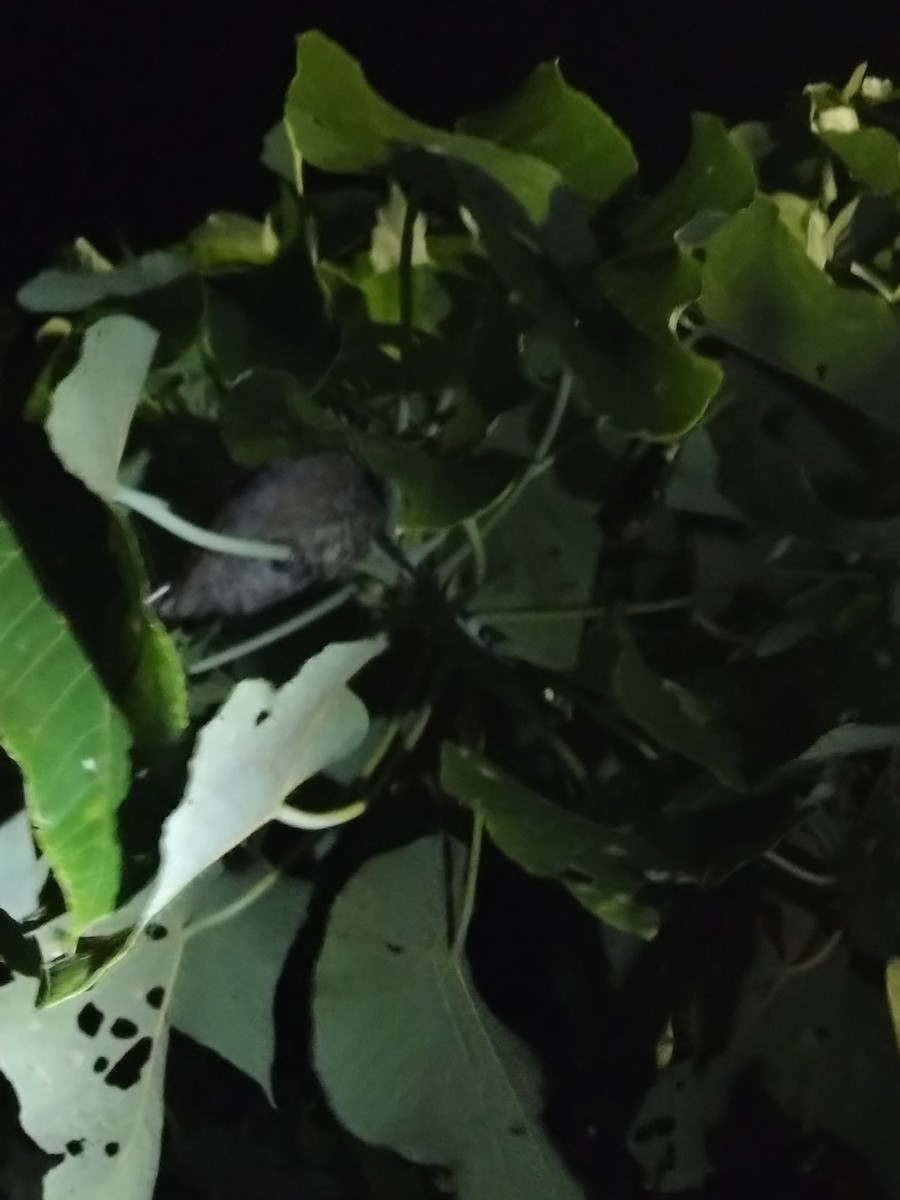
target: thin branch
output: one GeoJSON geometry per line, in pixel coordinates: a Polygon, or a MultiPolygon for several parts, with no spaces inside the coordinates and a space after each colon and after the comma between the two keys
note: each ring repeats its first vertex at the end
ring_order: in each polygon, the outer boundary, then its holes
{"type": "Polygon", "coordinates": [[[464,951],[468,930],[474,910],[484,830],[484,817],[477,812],[473,819],[472,836],[467,864],[462,900],[451,954],[458,962],[464,951]]]}
{"type": "Polygon", "coordinates": [[[347,584],[319,602],[293,617],[253,637],[214,653],[186,667],[187,674],[191,676],[199,675],[238,659],[291,635],[347,602],[356,592],[355,584],[347,584]]]}
{"type": "Polygon", "coordinates": [[[764,853],[763,857],[768,861],[783,871],[806,883],[821,887],[833,887],[838,882],[834,875],[812,871],[802,867],[781,855],[776,851],[770,849],[764,853]]]}

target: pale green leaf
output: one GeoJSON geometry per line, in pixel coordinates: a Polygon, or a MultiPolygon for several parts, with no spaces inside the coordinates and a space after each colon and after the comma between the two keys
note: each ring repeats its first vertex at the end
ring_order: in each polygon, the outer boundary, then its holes
{"type": "MultiPolygon", "coordinates": [[[[453,1173],[454,1192],[462,1200],[494,1200],[513,1196],[520,1200],[575,1200],[583,1195],[553,1150],[541,1126],[542,1090],[537,1066],[527,1049],[493,1017],[478,995],[466,965],[448,949],[444,844],[433,836],[370,860],[347,884],[334,903],[316,971],[313,1009],[315,1066],[338,1120],[364,1141],[388,1147],[414,1161],[443,1166],[453,1173]]],[[[459,888],[461,855],[455,855],[454,877],[459,888]]]]}
{"type": "Polygon", "coordinates": [[[57,385],[53,395],[51,412],[45,423],[51,446],[65,468],[79,479],[94,493],[109,503],[115,500],[119,467],[132,420],[158,339],[158,333],[143,322],[123,313],[101,318],[86,330],[77,366],[57,385]]]}
{"type": "Polygon", "coordinates": [[[109,698],[62,616],[46,600],[10,525],[0,515],[0,740],[23,772],[28,811],[39,844],[61,886],[76,929],[112,910],[121,878],[116,812],[129,787],[129,733],[126,723],[109,698]]]}
{"type": "Polygon", "coordinates": [[[42,272],[20,288],[17,297],[19,304],[30,311],[46,313],[79,312],[105,300],[127,299],[164,287],[191,272],[191,265],[186,260],[166,251],[156,251],[113,267],[100,268],[96,260],[92,267],[52,268],[42,272]]]}
{"type": "Polygon", "coordinates": [[[368,721],[365,707],[345,683],[385,646],[383,638],[377,638],[330,645],[309,660],[278,690],[264,679],[245,679],[238,683],[221,709],[200,731],[190,764],[186,794],[165,823],[161,845],[161,868],[143,918],[148,921],[195,878],[260,827],[273,819],[292,791],[320,770],[348,754],[364,738],[368,721]]]}
{"type": "Polygon", "coordinates": [[[193,914],[172,1004],[172,1023],[176,1029],[213,1050],[258,1083],[273,1104],[270,1076],[275,1052],[273,1009],[276,987],[285,959],[305,915],[311,889],[309,885],[286,876],[272,877],[272,868],[257,865],[240,871],[218,871],[198,885],[203,904],[193,914]],[[253,902],[225,920],[216,921],[253,894],[253,902]]]}

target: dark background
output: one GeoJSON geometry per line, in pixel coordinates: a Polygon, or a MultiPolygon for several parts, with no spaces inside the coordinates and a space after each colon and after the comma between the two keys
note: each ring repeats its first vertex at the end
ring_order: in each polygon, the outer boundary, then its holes
{"type": "Polygon", "coordinates": [[[319,27],[361,61],[374,86],[393,102],[424,120],[446,124],[462,112],[504,100],[534,64],[558,56],[569,80],[592,95],[619,122],[637,146],[650,185],[664,177],[684,154],[689,111],[700,109],[735,118],[775,115],[808,80],[827,78],[842,82],[863,58],[877,73],[900,76],[900,0],[860,0],[837,8],[828,0],[642,0],[530,0],[517,6],[467,0],[180,0],[88,0],[66,4],[45,0],[5,0],[0,27],[0,300],[51,258],[56,249],[81,234],[114,252],[117,238],[138,250],[175,239],[214,208],[232,208],[259,215],[274,197],[273,182],[257,162],[262,134],[277,119],[294,64],[294,34],[319,27]]]}

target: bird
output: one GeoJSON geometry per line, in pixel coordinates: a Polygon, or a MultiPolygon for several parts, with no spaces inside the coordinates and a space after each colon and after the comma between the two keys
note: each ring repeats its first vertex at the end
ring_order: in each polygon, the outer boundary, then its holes
{"type": "Polygon", "coordinates": [[[311,586],[339,579],[366,553],[387,512],[383,495],[352,456],[342,451],[326,450],[291,459],[277,459],[259,471],[221,511],[213,527],[219,532],[237,538],[258,539],[289,547],[292,556],[282,560],[248,558],[206,550],[198,554],[181,580],[175,582],[155,605],[163,620],[175,623],[195,618],[246,616],[301,593],[311,586]]]}

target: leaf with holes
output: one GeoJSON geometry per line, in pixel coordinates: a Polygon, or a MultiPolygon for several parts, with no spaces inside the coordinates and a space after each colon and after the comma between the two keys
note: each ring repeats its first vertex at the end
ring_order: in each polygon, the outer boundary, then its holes
{"type": "Polygon", "coordinates": [[[278,690],[262,679],[242,679],[217,714],[200,731],[190,765],[187,789],[180,803],[165,823],[161,845],[161,868],[144,914],[145,922],[162,909],[195,878],[276,815],[290,793],[319,771],[348,754],[364,737],[369,719],[362,702],[346,687],[347,681],[386,646],[383,637],[332,644],[310,659],[278,690]]]}
{"type": "MultiPolygon", "coordinates": [[[[340,1120],[361,1140],[390,1148],[416,1162],[440,1164],[453,1172],[454,1193],[463,1200],[492,1200],[511,1195],[520,1200],[576,1200],[584,1194],[566,1172],[541,1126],[541,1083],[536,1063],[523,1045],[493,1017],[476,992],[466,964],[449,949],[444,844],[440,838],[429,837],[368,861],[339,894],[333,908],[315,975],[313,1012],[315,1063],[330,1104],[340,1120]]],[[[461,855],[453,855],[453,883],[461,886],[461,855]]]]}

